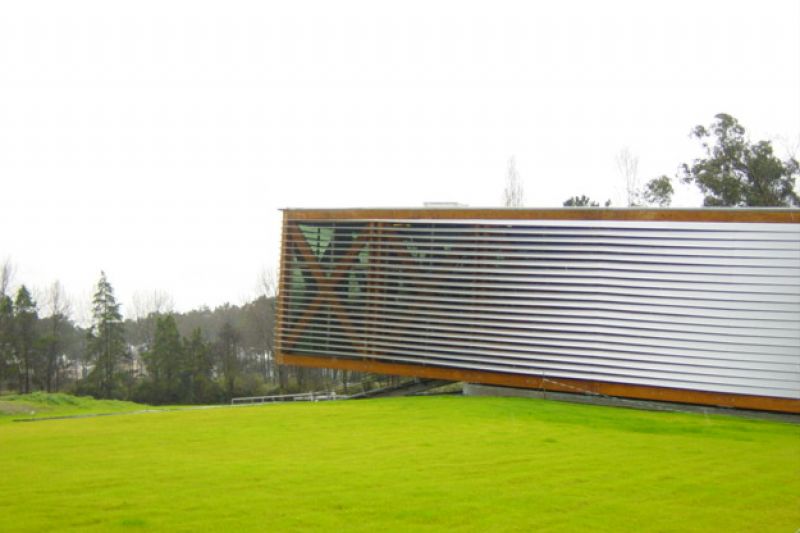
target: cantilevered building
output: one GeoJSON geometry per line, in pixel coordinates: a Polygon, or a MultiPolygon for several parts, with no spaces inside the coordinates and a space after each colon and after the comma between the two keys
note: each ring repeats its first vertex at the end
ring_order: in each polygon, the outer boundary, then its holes
{"type": "Polygon", "coordinates": [[[278,360],[285,364],[346,369],[561,391],[584,391],[636,398],[800,413],[800,210],[768,209],[639,210],[635,209],[443,209],[399,209],[285,210],[278,315],[278,360]]]}

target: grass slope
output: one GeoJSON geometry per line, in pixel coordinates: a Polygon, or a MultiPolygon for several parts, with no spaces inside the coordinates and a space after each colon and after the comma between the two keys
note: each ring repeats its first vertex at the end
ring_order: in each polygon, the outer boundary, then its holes
{"type": "Polygon", "coordinates": [[[66,394],[36,392],[29,394],[0,396],[0,424],[22,419],[41,418],[90,414],[105,414],[141,410],[149,407],[131,402],[111,400],[99,400],[89,397],[79,397],[66,394]]]}
{"type": "Polygon", "coordinates": [[[687,414],[649,412],[513,398],[431,397],[211,409],[0,425],[0,531],[214,530],[219,531],[534,531],[795,531],[800,524],[800,428],[786,424],[687,414]]]}

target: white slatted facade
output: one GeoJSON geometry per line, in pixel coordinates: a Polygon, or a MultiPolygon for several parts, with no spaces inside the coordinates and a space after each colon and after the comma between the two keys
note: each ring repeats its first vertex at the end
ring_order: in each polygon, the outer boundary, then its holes
{"type": "Polygon", "coordinates": [[[794,399],[800,399],[800,225],[793,223],[762,223],[611,220],[355,219],[289,220],[284,233],[284,259],[278,330],[279,352],[341,360],[366,359],[402,364],[513,374],[794,399]]]}

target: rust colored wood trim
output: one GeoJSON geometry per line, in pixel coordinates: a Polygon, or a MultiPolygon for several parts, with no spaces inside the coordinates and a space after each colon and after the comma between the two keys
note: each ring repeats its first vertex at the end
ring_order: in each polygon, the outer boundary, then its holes
{"type": "Polygon", "coordinates": [[[567,208],[514,209],[480,208],[408,209],[357,209],[285,209],[286,220],[302,221],[393,219],[402,220],[435,219],[514,220],[582,220],[712,222],[790,223],[800,223],[800,209],[792,209],[766,208],[762,209],[742,208],[656,209],[567,208]]]}
{"type": "Polygon", "coordinates": [[[276,312],[273,333],[273,347],[281,348],[282,342],[281,326],[284,322],[283,302],[288,278],[291,274],[287,267],[288,259],[288,228],[289,226],[287,213],[284,211],[283,216],[281,236],[280,259],[278,267],[278,279],[277,294],[274,295],[276,312]]]}
{"type": "MultiPolygon", "coordinates": [[[[281,337],[281,342],[278,349],[290,348],[298,339],[302,331],[310,321],[311,319],[322,306],[322,301],[318,295],[308,305],[301,316],[298,318],[297,325],[298,330],[293,334],[286,335],[286,338],[281,337]]],[[[317,262],[302,233],[295,225],[291,225],[285,222],[286,235],[292,239],[292,240],[286,244],[287,249],[291,247],[294,251],[308,262],[317,262]]],[[[319,273],[313,269],[302,269],[303,274],[313,278],[314,282],[318,285],[324,281],[324,277],[321,276],[321,268],[319,273]]],[[[289,271],[288,264],[285,270],[289,271]]]]}
{"type": "Polygon", "coordinates": [[[605,395],[639,399],[705,405],[720,407],[772,411],[800,414],[800,400],[750,395],[730,394],[670,388],[656,387],[561,378],[554,380],[540,377],[482,371],[397,363],[389,363],[372,360],[342,359],[284,353],[279,351],[277,355],[278,364],[318,368],[331,368],[354,371],[470,382],[492,385],[537,389],[562,392],[573,392],[577,389],[605,395]]]}
{"type": "MultiPolygon", "coordinates": [[[[306,239],[296,224],[286,224],[290,227],[287,234],[292,236],[292,241],[286,246],[290,246],[307,262],[316,265],[302,271],[313,278],[318,288],[329,287],[335,287],[339,282],[329,280],[324,274],[306,239]]],[[[289,348],[298,341],[303,329],[309,324],[311,319],[323,306],[324,299],[317,295],[309,304],[297,324],[297,331],[283,339],[279,349],[289,348]]],[[[338,318],[346,333],[353,343],[354,348],[360,353],[367,355],[366,351],[359,346],[360,336],[353,326],[345,312],[337,310],[333,302],[328,304],[334,315],[338,318]]],[[[341,259],[346,260],[356,255],[366,243],[360,236],[356,235],[353,243],[341,259]]],[[[335,267],[331,275],[345,274],[350,265],[346,262],[335,267]]],[[[338,296],[331,296],[332,300],[338,301],[338,296]]]]}
{"type": "Polygon", "coordinates": [[[290,245],[301,258],[307,263],[314,265],[312,268],[305,269],[312,278],[316,284],[321,285],[325,283],[325,278],[322,272],[322,268],[319,264],[305,237],[300,230],[295,224],[289,224],[288,236],[291,238],[290,245]]]}
{"type": "Polygon", "coordinates": [[[286,348],[291,349],[298,339],[313,317],[319,310],[322,306],[322,302],[318,298],[309,303],[309,304],[304,311],[295,324],[295,333],[287,333],[286,337],[281,339],[281,344],[278,345],[280,349],[286,348]]]}

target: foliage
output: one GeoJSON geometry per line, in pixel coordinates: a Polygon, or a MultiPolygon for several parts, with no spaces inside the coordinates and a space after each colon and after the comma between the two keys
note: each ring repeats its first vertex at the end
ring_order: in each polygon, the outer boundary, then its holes
{"type": "Polygon", "coordinates": [[[278,405],[196,410],[7,425],[0,432],[0,493],[9,512],[0,513],[0,530],[21,532],[58,530],[109,531],[136,527],[154,530],[291,531],[583,531],[794,531],[800,521],[800,479],[797,475],[799,428],[795,425],[695,414],[652,412],[513,398],[437,397],[278,405]],[[33,474],[47,483],[27,482],[33,474]]]}
{"type": "Polygon", "coordinates": [[[136,400],[159,404],[212,403],[222,401],[221,389],[214,381],[215,367],[214,355],[210,343],[206,341],[200,328],[196,328],[189,337],[180,337],[175,316],[169,315],[157,317],[153,345],[143,356],[147,369],[147,375],[139,386],[135,396],[136,400]]]}
{"type": "Polygon", "coordinates": [[[37,335],[35,329],[35,325],[38,318],[38,312],[36,304],[25,285],[23,285],[18,289],[14,304],[14,326],[15,356],[19,365],[20,387],[23,393],[31,392],[31,384],[35,359],[37,355],[36,345],[37,335]]]}
{"type": "Polygon", "coordinates": [[[39,307],[24,284],[17,291],[15,299],[6,294],[0,294],[0,390],[10,387],[22,392],[44,389],[50,391],[56,390],[66,385],[66,371],[75,364],[81,350],[81,332],[69,319],[65,312],[67,308],[63,301],[50,311],[51,315],[44,318],[39,316],[39,307]]]}
{"type": "Polygon", "coordinates": [[[182,396],[181,378],[184,371],[184,364],[183,347],[174,317],[171,314],[157,317],[153,346],[143,356],[153,388],[154,397],[151,399],[157,403],[176,403],[182,396]]]}
{"type": "Polygon", "coordinates": [[[682,164],[682,180],[687,183],[694,183],[705,196],[704,206],[781,206],[785,207],[800,206],[800,199],[794,189],[796,178],[800,172],[800,166],[794,158],[782,161],[774,155],[771,143],[767,141],[751,143],[745,135],[745,128],[732,116],[719,113],[709,127],[697,125],[691,135],[700,141],[707,157],[694,160],[692,164],[682,164]]]}
{"type": "Polygon", "coordinates": [[[42,391],[39,391],[27,394],[18,394],[2,396],[2,400],[13,401],[22,401],[33,404],[63,406],[63,405],[74,406],[81,405],[85,402],[92,402],[93,398],[82,397],[61,393],[47,393],[42,391]]]}
{"type": "Polygon", "coordinates": [[[36,371],[37,385],[49,392],[56,390],[59,386],[59,381],[66,366],[67,360],[66,353],[69,349],[71,326],[68,315],[70,306],[60,282],[55,281],[47,292],[46,303],[49,313],[48,317],[40,321],[42,356],[36,371]]]}
{"type": "Polygon", "coordinates": [[[219,359],[221,363],[221,369],[225,386],[226,398],[229,399],[234,396],[235,381],[239,373],[239,353],[241,338],[240,332],[234,328],[230,322],[226,322],[220,330],[216,347],[219,359]]]}
{"type": "Polygon", "coordinates": [[[183,352],[189,368],[190,383],[186,400],[189,403],[213,403],[221,400],[221,391],[214,381],[214,361],[211,346],[204,340],[201,328],[196,328],[189,338],[183,337],[183,352]]]}
{"type": "MultiPolygon", "coordinates": [[[[220,403],[234,396],[261,395],[339,387],[347,377],[360,382],[360,376],[319,369],[285,369],[279,373],[273,356],[274,297],[261,296],[241,306],[226,304],[213,309],[203,308],[168,316],[155,311],[122,323],[120,309],[108,280],[102,275],[94,298],[93,323],[87,331],[80,328],[69,319],[69,306],[59,284],[55,283],[45,297],[48,316],[33,318],[33,357],[29,362],[29,390],[68,391],[83,395],[133,399],[147,403],[220,403]],[[109,345],[117,348],[108,359],[104,350],[109,345]],[[105,362],[113,364],[111,372],[104,372],[105,362]],[[110,394],[104,382],[111,385],[110,394]]],[[[0,390],[25,391],[24,370],[18,354],[20,343],[17,317],[13,297],[3,294],[0,298],[0,390]]]]}
{"type": "MultiPolygon", "coordinates": [[[[66,391],[82,395],[128,399],[154,404],[171,403],[221,403],[233,397],[335,389],[346,391],[352,385],[362,388],[365,374],[335,370],[278,367],[274,358],[275,278],[266,274],[262,278],[262,295],[240,306],[225,304],[214,309],[205,307],[184,313],[163,314],[171,307],[169,294],[155,291],[150,299],[140,299],[135,319],[123,321],[111,285],[102,272],[93,299],[93,322],[89,329],[82,329],[70,319],[70,304],[59,282],[55,282],[43,295],[46,316],[42,317],[25,288],[35,313],[25,312],[18,316],[14,301],[9,292],[13,271],[10,261],[0,264],[0,391],[66,391]],[[23,358],[19,357],[20,346],[31,347],[26,373],[23,358]],[[24,330],[33,336],[21,340],[19,333],[24,330]],[[22,323],[34,326],[20,329],[22,323]]],[[[386,385],[393,378],[385,376],[372,376],[386,385]]]]}
{"type": "Polygon", "coordinates": [[[145,409],[147,406],[130,402],[111,400],[99,400],[86,396],[77,396],[61,393],[48,393],[41,391],[32,393],[0,396],[0,423],[23,419],[95,414],[101,414],[132,411],[145,409]]]}
{"type": "MultiPolygon", "coordinates": [[[[563,202],[563,207],[600,207],[600,204],[592,199],[585,195],[579,196],[574,196],[570,198],[563,202]]],[[[610,199],[605,203],[605,207],[609,207],[611,204],[610,199]]]]}
{"type": "Polygon", "coordinates": [[[119,305],[116,301],[111,284],[107,281],[106,274],[102,271],[93,299],[93,323],[89,332],[88,347],[89,356],[95,366],[89,376],[89,381],[95,394],[102,398],[112,398],[121,395],[121,377],[119,373],[121,360],[128,354],[124,336],[124,329],[119,305]]]}
{"type": "Polygon", "coordinates": [[[645,201],[650,205],[654,205],[662,208],[667,207],[671,204],[672,195],[675,193],[670,178],[664,174],[661,177],[650,180],[646,185],[643,195],[645,201]]]}
{"type": "Polygon", "coordinates": [[[15,343],[14,326],[14,306],[12,298],[4,293],[0,293],[0,389],[1,391],[6,381],[10,380],[12,371],[14,367],[14,347],[15,343]]]}

